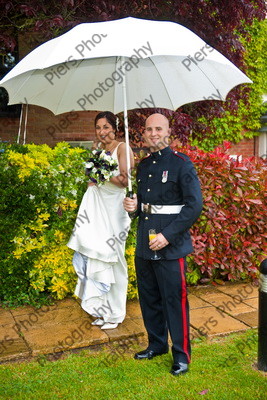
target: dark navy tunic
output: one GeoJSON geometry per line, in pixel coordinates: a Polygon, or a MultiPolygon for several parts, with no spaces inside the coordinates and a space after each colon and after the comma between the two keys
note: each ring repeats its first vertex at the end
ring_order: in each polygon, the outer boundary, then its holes
{"type": "Polygon", "coordinates": [[[136,255],[144,259],[150,259],[154,253],[149,248],[148,230],[155,228],[157,233],[162,233],[169,243],[167,246],[158,252],[162,259],[172,260],[184,257],[193,251],[189,230],[201,213],[202,207],[202,198],[200,184],[193,164],[187,155],[179,152],[172,151],[170,147],[167,147],[162,150],[152,153],[141,161],[138,166],[137,175],[138,191],[137,189],[138,205],[137,215],[139,215],[136,255]],[[185,205],[179,214],[148,214],[141,211],[141,203],[149,204],[158,206],[159,212],[161,206],[170,205],[185,205]]]}

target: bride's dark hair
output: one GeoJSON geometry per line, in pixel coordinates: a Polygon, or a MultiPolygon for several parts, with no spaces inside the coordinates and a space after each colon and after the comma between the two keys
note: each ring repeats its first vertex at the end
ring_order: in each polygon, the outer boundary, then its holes
{"type": "Polygon", "coordinates": [[[118,116],[117,118],[112,112],[108,111],[103,111],[105,112],[100,112],[95,118],[95,127],[96,125],[98,120],[102,118],[106,118],[107,120],[115,131],[115,132],[118,131],[117,124],[118,126],[117,120],[118,116]]]}

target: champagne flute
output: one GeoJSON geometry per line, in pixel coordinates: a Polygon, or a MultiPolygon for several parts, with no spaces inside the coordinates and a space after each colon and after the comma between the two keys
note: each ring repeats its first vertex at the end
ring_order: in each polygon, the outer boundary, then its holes
{"type": "MultiPolygon", "coordinates": [[[[149,232],[149,241],[150,241],[155,238],[157,234],[155,229],[150,229],[149,232]]],[[[158,260],[162,258],[159,256],[158,255],[156,251],[157,250],[154,250],[154,254],[152,258],[151,256],[151,260],[158,260]]]]}

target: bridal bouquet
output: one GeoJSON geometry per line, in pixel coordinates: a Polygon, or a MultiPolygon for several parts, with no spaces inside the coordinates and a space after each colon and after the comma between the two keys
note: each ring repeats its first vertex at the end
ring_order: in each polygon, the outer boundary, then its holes
{"type": "Polygon", "coordinates": [[[103,183],[112,177],[114,171],[118,167],[117,160],[113,159],[110,152],[106,152],[103,150],[93,150],[89,153],[90,155],[88,160],[85,164],[85,174],[88,175],[90,180],[98,185],[104,184],[103,183]]]}

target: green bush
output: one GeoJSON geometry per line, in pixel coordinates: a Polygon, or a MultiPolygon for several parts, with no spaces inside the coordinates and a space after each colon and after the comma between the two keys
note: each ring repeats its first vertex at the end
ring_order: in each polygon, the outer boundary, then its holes
{"type": "Polygon", "coordinates": [[[82,166],[86,152],[82,149],[72,149],[65,143],[60,143],[53,149],[46,145],[28,145],[24,146],[2,145],[4,152],[0,154],[0,194],[1,198],[0,211],[0,238],[1,242],[0,257],[0,299],[9,304],[38,303],[43,296],[44,300],[50,292],[58,298],[62,298],[73,290],[75,277],[71,261],[72,253],[65,245],[72,229],[75,219],[75,211],[86,188],[86,180],[82,166]]]}

